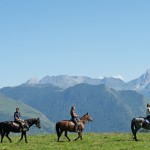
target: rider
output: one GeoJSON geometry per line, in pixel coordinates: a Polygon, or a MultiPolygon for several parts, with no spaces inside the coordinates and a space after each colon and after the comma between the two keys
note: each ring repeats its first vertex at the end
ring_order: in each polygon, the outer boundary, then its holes
{"type": "Polygon", "coordinates": [[[25,120],[21,119],[21,115],[19,111],[19,108],[16,108],[16,112],[14,112],[14,122],[18,123],[21,129],[19,130],[21,131],[25,131],[24,126],[23,125],[24,121],[25,120]]]}
{"type": "Polygon", "coordinates": [[[150,103],[147,104],[146,115],[147,115],[146,118],[149,124],[150,120],[150,103]]]}
{"type": "Polygon", "coordinates": [[[78,128],[77,119],[78,116],[75,112],[75,106],[72,106],[70,112],[71,116],[71,120],[75,123],[75,131],[77,132],[78,131],[77,128],[78,128]]]}

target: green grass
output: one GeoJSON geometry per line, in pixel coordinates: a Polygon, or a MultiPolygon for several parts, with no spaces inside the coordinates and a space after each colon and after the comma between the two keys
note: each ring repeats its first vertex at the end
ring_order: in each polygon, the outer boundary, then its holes
{"type": "Polygon", "coordinates": [[[150,134],[148,133],[137,133],[139,141],[137,142],[133,141],[132,138],[131,134],[127,133],[101,133],[103,134],[97,133],[85,133],[83,136],[83,140],[74,141],[74,139],[78,136],[75,134],[71,134],[67,135],[69,136],[71,140],[69,143],[63,134],[60,140],[62,141],[57,143],[57,139],[56,134],[42,135],[29,135],[28,138],[28,142],[30,143],[25,143],[23,138],[23,141],[18,143],[17,141],[21,138],[17,135],[18,136],[10,136],[12,140],[12,143],[9,143],[9,142],[5,136],[3,143],[1,144],[0,142],[0,150],[78,150],[90,150],[88,149],[95,150],[135,150],[148,149],[150,146],[150,134]]]}

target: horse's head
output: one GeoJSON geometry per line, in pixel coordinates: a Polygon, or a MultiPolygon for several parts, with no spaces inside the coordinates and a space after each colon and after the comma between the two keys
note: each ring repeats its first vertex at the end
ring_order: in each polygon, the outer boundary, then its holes
{"type": "Polygon", "coordinates": [[[38,117],[35,122],[35,125],[39,128],[41,128],[40,123],[40,118],[38,117]]]}
{"type": "Polygon", "coordinates": [[[85,116],[87,120],[92,122],[93,120],[91,116],[87,113],[86,112],[85,116]]]}

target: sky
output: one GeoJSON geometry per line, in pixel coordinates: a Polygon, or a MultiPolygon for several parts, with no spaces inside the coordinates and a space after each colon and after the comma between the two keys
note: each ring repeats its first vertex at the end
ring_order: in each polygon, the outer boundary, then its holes
{"type": "Polygon", "coordinates": [[[42,0],[28,0],[24,1],[16,0],[1,0],[0,3],[0,88],[7,86],[15,86],[25,82],[32,77],[36,77],[40,79],[46,76],[68,75],[87,76],[94,78],[116,76],[121,75],[124,79],[127,82],[140,76],[150,68],[150,0],[104,0],[42,0]]]}

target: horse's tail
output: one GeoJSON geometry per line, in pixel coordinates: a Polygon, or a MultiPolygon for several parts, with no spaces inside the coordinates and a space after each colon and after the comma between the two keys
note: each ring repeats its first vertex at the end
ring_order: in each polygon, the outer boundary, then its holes
{"type": "Polygon", "coordinates": [[[135,125],[135,118],[133,118],[131,122],[131,130],[134,135],[135,125]]]}
{"type": "Polygon", "coordinates": [[[59,133],[60,129],[59,122],[57,122],[55,127],[57,135],[58,137],[59,135],[60,131],[59,133]]]}
{"type": "Polygon", "coordinates": [[[0,123],[0,136],[2,133],[2,123],[0,123]]]}

